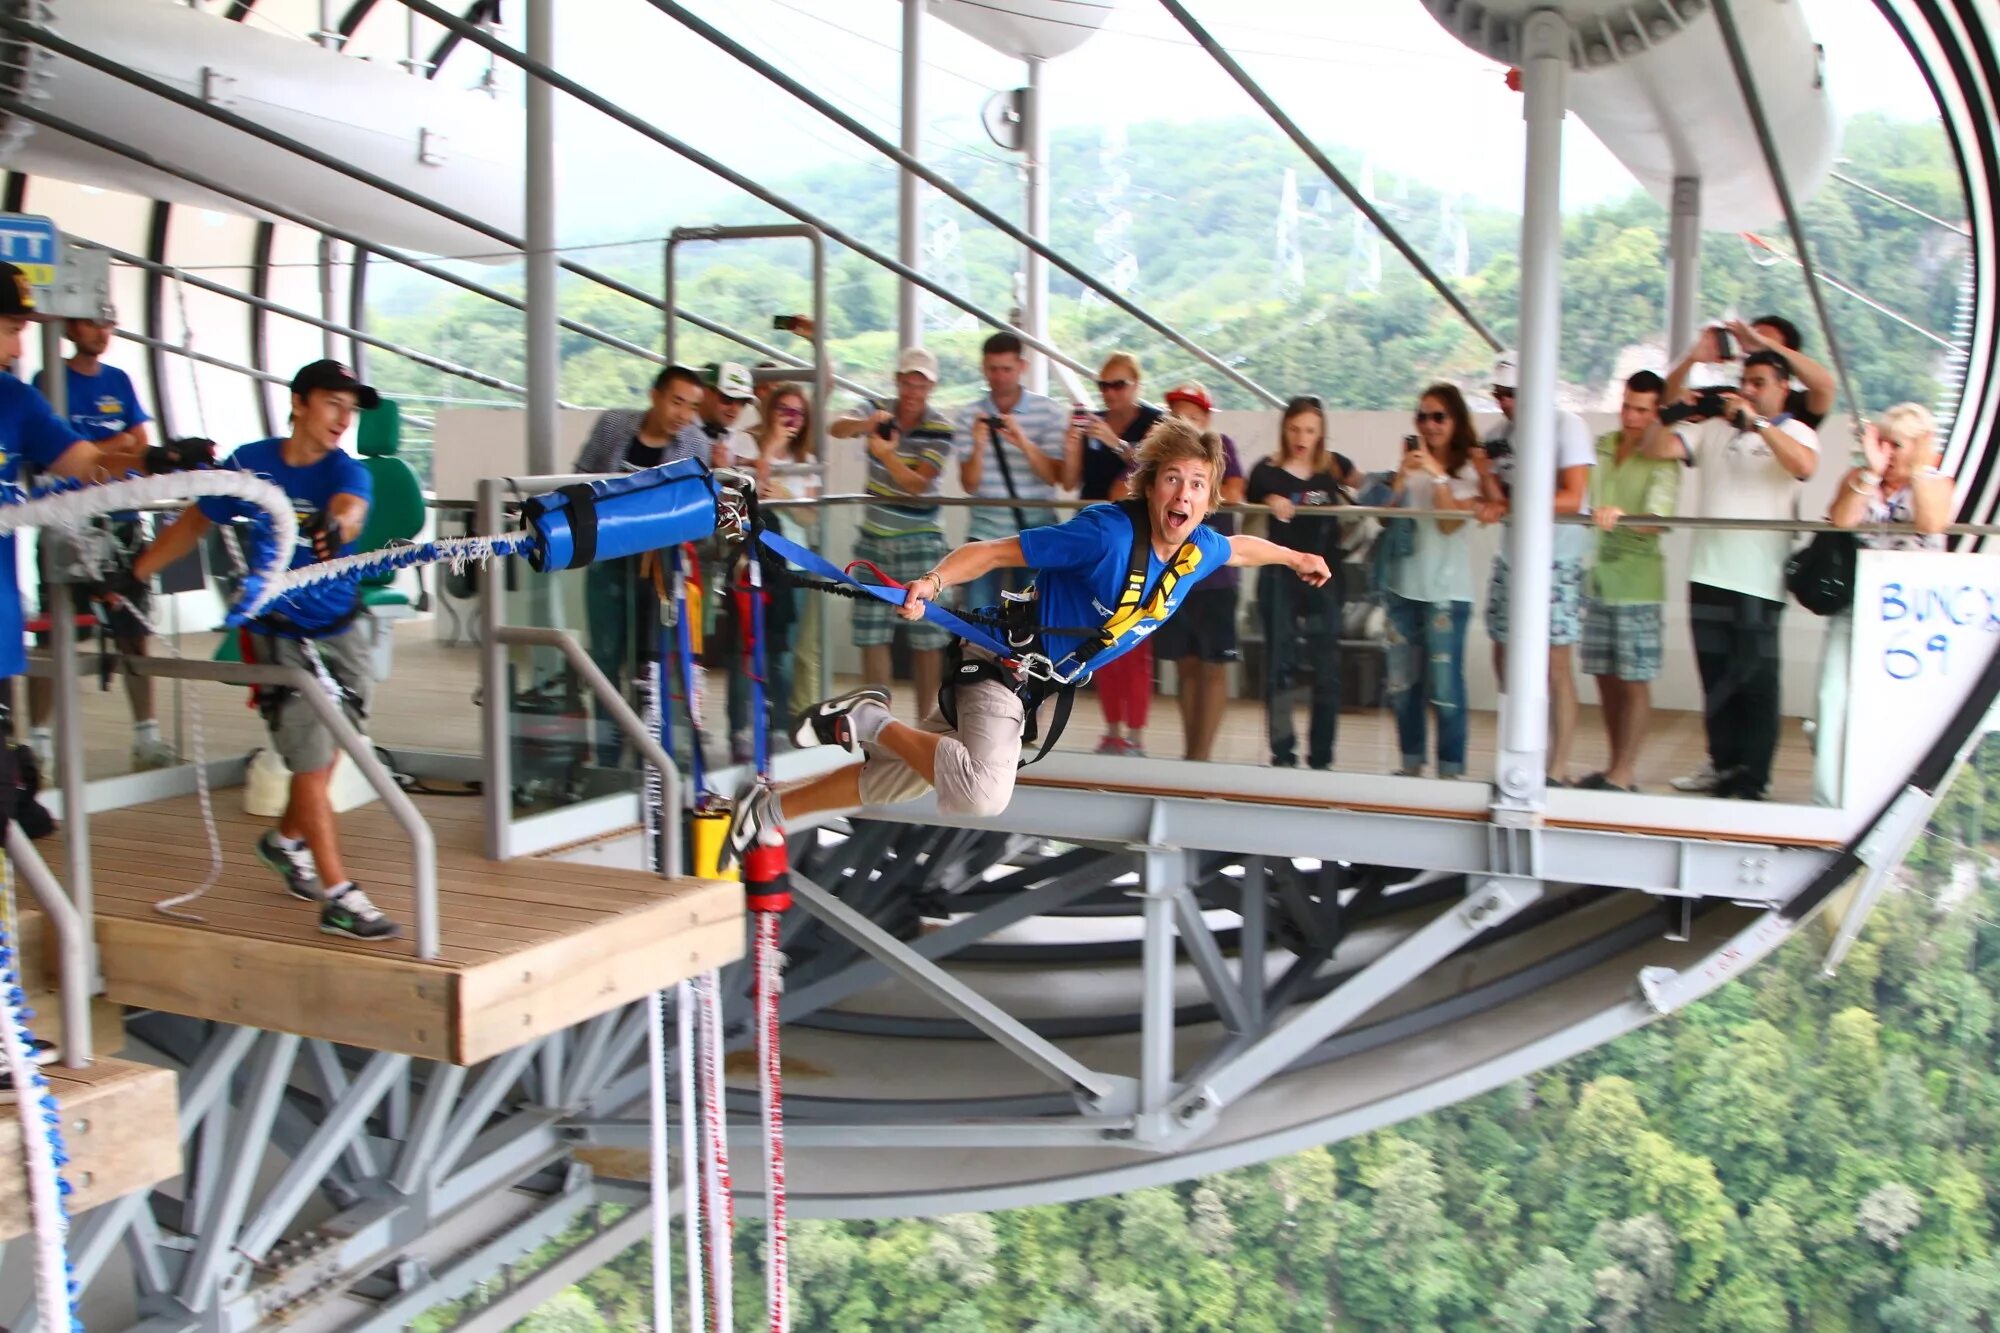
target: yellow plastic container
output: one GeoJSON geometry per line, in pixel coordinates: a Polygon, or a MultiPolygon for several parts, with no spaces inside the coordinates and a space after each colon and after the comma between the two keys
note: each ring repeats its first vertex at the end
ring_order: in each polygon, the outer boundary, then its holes
{"type": "Polygon", "coordinates": [[[718,864],[728,829],[730,813],[727,807],[694,812],[691,817],[692,839],[694,851],[694,872],[696,877],[740,883],[740,866],[733,865],[726,871],[719,868],[718,864]]]}

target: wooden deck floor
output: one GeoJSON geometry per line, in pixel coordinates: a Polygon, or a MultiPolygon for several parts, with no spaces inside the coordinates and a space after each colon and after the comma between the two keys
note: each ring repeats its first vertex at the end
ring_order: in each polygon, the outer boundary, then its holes
{"type": "MultiPolygon", "coordinates": [[[[86,1068],[72,1070],[53,1065],[44,1070],[63,1114],[64,1144],[72,1160],[64,1173],[74,1190],[67,1203],[72,1215],[179,1175],[182,1168],[178,1129],[175,1074],[161,1067],[101,1057],[86,1068]]],[[[25,1173],[12,1168],[0,1173],[0,1243],[29,1231],[25,1173]]],[[[0,1159],[13,1164],[21,1161],[21,1136],[13,1092],[0,1092],[0,1159]]]]}
{"type": "MultiPolygon", "coordinates": [[[[405,929],[399,939],[368,944],[319,932],[316,906],[292,898],[252,849],[269,822],[244,815],[231,792],[215,800],[224,870],[216,886],[187,909],[205,918],[199,924],[159,915],[152,904],[200,885],[211,865],[197,803],[190,796],[92,815],[90,828],[100,952],[107,998],[114,1002],[470,1065],[742,955],[743,907],[740,886],[689,880],[665,881],[639,872],[547,861],[488,862],[479,851],[478,802],[444,797],[417,798],[437,840],[441,949],[436,961],[416,958],[409,846],[389,814],[376,805],[342,816],[342,835],[351,875],[405,929]]],[[[64,871],[60,836],[41,844],[60,878],[64,871]]]]}

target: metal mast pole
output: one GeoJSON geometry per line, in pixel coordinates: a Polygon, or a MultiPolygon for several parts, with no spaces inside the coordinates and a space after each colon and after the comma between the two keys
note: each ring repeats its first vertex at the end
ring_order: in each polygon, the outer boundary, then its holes
{"type": "Polygon", "coordinates": [[[1508,688],[1503,705],[1498,773],[1500,808],[1535,810],[1545,801],[1548,727],[1548,608],[1551,599],[1557,410],[1555,400],[1561,318],[1561,153],[1570,28],[1558,12],[1543,9],[1528,16],[1523,26],[1522,87],[1526,136],[1519,306],[1520,368],[1514,438],[1519,455],[1505,547],[1510,568],[1512,603],[1524,611],[1511,627],[1504,658],[1508,688]]]}
{"type": "Polygon", "coordinates": [[[1673,184],[1668,244],[1669,286],[1667,341],[1667,359],[1670,366],[1692,343],[1697,319],[1701,261],[1700,178],[1691,176],[1676,177],[1673,184]]]}
{"type": "MultiPolygon", "coordinates": [[[[1044,107],[1046,63],[1041,56],[1026,56],[1027,80],[1022,102],[1022,139],[1026,170],[1026,231],[1037,240],[1046,243],[1050,238],[1049,145],[1044,107]]],[[[1047,342],[1049,325],[1049,269],[1045,257],[1028,248],[1025,261],[1024,324],[1035,337],[1047,342]]],[[[1028,371],[1028,388],[1035,393],[1048,393],[1049,367],[1046,357],[1030,353],[1028,371]]]]}
{"type": "MultiPolygon", "coordinates": [[[[922,24],[925,0],[904,0],[901,60],[901,149],[912,158],[921,156],[922,76],[922,24]]],[[[922,230],[922,183],[910,170],[899,170],[898,259],[911,270],[921,270],[922,230]]],[[[921,291],[906,279],[898,287],[898,334],[901,348],[922,344],[921,291]]]]}
{"type": "MultiPolygon", "coordinates": [[[[537,475],[553,474],[556,469],[559,381],[554,137],[553,116],[554,91],[545,81],[531,76],[526,82],[525,315],[528,471],[537,475]]],[[[553,0],[528,0],[526,7],[526,49],[531,58],[544,64],[553,64],[553,0]]]]}

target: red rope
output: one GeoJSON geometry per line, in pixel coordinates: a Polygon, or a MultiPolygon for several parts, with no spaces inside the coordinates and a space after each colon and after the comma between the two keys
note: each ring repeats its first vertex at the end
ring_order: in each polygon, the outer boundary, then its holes
{"type": "Polygon", "coordinates": [[[767,1249],[767,1299],[770,1333],[788,1333],[790,1322],[788,1283],[788,1235],[783,1124],[779,997],[782,990],[783,956],[779,949],[780,912],[762,910],[756,914],[756,999],[760,1048],[760,1091],[766,1142],[766,1177],[768,1210],[767,1249]]]}

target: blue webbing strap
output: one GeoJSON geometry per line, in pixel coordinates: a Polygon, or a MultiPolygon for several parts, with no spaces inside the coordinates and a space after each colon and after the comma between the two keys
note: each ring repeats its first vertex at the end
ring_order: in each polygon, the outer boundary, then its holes
{"type": "Polygon", "coordinates": [[[768,652],[765,636],[764,590],[761,559],[755,551],[745,551],[745,572],[749,587],[748,623],[740,628],[749,635],[748,652],[750,670],[753,748],[752,755],[755,772],[760,779],[768,783],[771,777],[767,698],[767,670],[768,652]]]}
{"type": "MultiPolygon", "coordinates": [[[[766,528],[757,533],[764,545],[791,563],[819,577],[850,586],[893,606],[901,606],[905,599],[904,589],[860,582],[816,553],[766,528]]],[[[951,633],[992,653],[1004,661],[1014,662],[1021,654],[989,631],[963,620],[949,609],[933,601],[923,607],[923,617],[951,633]]]]}
{"type": "Polygon", "coordinates": [[[693,639],[686,594],[688,573],[681,550],[677,548],[671,552],[671,572],[675,613],[675,629],[684,700],[689,713],[691,798],[697,805],[709,791],[705,765],[697,683],[699,667],[693,652],[693,639]]]}

